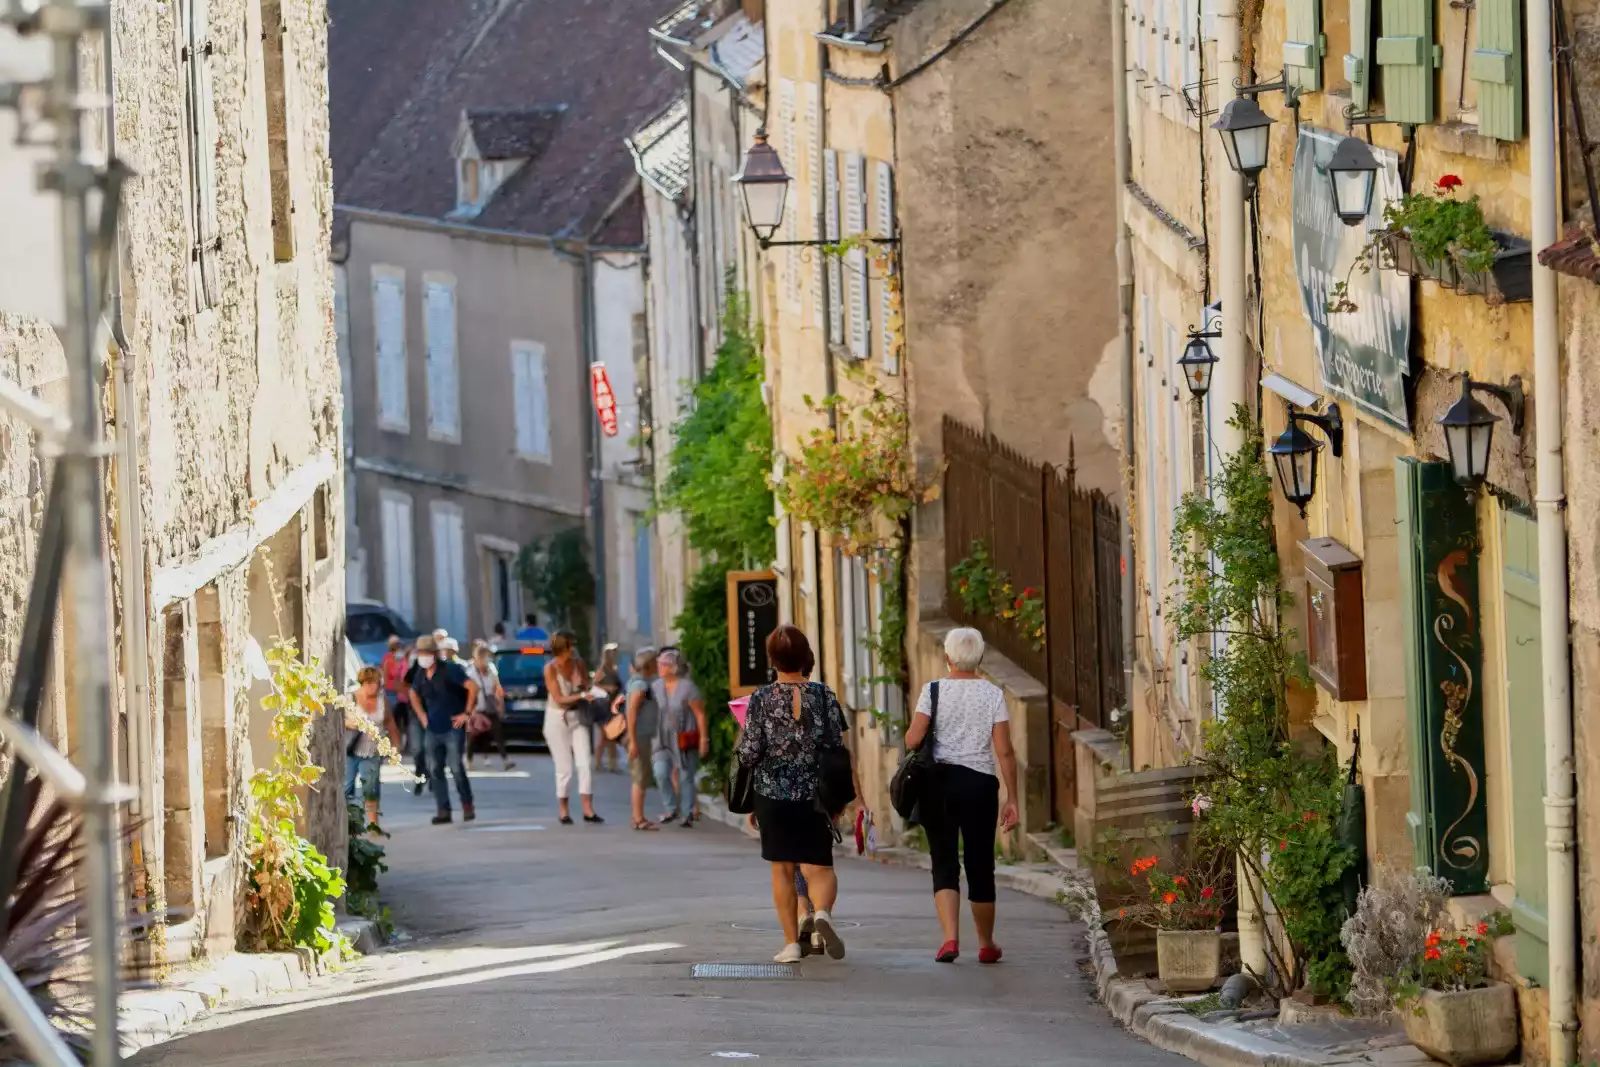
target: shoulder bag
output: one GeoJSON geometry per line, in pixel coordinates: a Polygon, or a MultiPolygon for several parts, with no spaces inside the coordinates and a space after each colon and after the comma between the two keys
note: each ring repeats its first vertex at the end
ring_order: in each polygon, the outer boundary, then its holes
{"type": "Polygon", "coordinates": [[[939,682],[934,680],[930,685],[930,723],[921,745],[906,755],[890,781],[890,797],[894,809],[904,819],[911,820],[928,787],[934,771],[933,746],[939,699],[939,682]]]}
{"type": "Polygon", "coordinates": [[[827,687],[818,685],[824,694],[824,720],[822,730],[822,741],[817,750],[818,777],[816,791],[816,805],[831,819],[836,818],[856,797],[851,752],[845,743],[841,729],[832,744],[828,743],[829,730],[834,724],[828,720],[827,687]]]}

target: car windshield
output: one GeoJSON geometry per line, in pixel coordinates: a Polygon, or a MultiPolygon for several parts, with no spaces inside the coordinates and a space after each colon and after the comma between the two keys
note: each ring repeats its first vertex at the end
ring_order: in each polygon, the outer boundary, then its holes
{"type": "Polygon", "coordinates": [[[505,686],[528,686],[541,683],[543,679],[543,670],[547,658],[545,654],[515,649],[499,651],[495,655],[495,662],[500,678],[501,684],[505,686]]]}
{"type": "Polygon", "coordinates": [[[385,614],[374,612],[351,613],[347,618],[347,637],[353,644],[365,644],[385,641],[390,636],[396,632],[394,625],[385,614]]]}

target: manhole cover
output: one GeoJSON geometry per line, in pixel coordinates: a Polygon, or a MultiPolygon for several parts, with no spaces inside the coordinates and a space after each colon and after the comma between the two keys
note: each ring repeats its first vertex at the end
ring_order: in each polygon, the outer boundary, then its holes
{"type": "Polygon", "coordinates": [[[794,964],[762,963],[755,964],[697,963],[692,966],[692,977],[699,979],[791,979],[800,977],[800,969],[794,964]]]}

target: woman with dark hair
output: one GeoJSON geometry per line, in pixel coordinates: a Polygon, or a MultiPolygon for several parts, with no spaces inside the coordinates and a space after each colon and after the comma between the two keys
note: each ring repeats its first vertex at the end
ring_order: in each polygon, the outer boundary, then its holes
{"type": "Polygon", "coordinates": [[[559,631],[549,640],[550,657],[544,668],[547,698],[543,735],[555,767],[559,822],[565,825],[573,824],[569,804],[572,777],[576,773],[584,823],[598,824],[605,821],[593,810],[593,765],[590,723],[585,710],[594,697],[588,685],[589,674],[576,649],[576,636],[567,631],[559,631]]]}
{"type": "Polygon", "coordinates": [[[802,873],[815,909],[813,924],[829,957],[843,959],[846,949],[830,916],[839,891],[833,867],[834,820],[841,812],[826,812],[819,803],[820,753],[830,749],[849,749],[849,730],[837,698],[826,685],[807,680],[816,662],[805,633],[792,625],[781,625],[770,635],[765,646],[778,680],[755,691],[749,702],[744,729],[737,744],[737,759],[753,772],[755,812],[762,844],[762,857],[770,863],[773,900],[785,938],[784,948],[775,956],[775,962],[795,962],[802,958],[795,871],[802,873]]]}

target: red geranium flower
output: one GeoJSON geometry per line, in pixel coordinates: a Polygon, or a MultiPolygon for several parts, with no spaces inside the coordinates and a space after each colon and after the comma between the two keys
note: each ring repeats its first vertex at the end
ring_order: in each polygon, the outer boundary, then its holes
{"type": "Polygon", "coordinates": [[[1178,876],[1174,878],[1174,884],[1181,886],[1187,884],[1187,879],[1183,876],[1178,876]]]}
{"type": "Polygon", "coordinates": [[[1436,183],[1437,188],[1447,192],[1459,187],[1465,184],[1460,177],[1453,174],[1445,174],[1436,183]]]}
{"type": "Polygon", "coordinates": [[[1476,927],[1476,931],[1479,936],[1485,936],[1488,932],[1488,924],[1485,922],[1479,922],[1476,927]]]}
{"type": "Polygon", "coordinates": [[[1204,887],[1200,894],[1203,899],[1211,899],[1214,895],[1215,890],[1211,887],[1204,887]]]}
{"type": "Polygon", "coordinates": [[[1279,843],[1279,851],[1283,851],[1287,849],[1289,843],[1285,840],[1281,840],[1279,843]]]}
{"type": "Polygon", "coordinates": [[[1176,902],[1177,898],[1176,893],[1170,891],[1163,894],[1162,898],[1163,904],[1172,904],[1176,902]]]}
{"type": "Polygon", "coordinates": [[[1440,949],[1431,947],[1426,950],[1425,957],[1428,960],[1438,960],[1441,956],[1440,949]]]}
{"type": "Polygon", "coordinates": [[[1468,940],[1464,937],[1458,937],[1457,940],[1458,945],[1462,947],[1468,947],[1468,940]]]}

